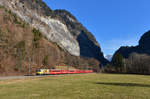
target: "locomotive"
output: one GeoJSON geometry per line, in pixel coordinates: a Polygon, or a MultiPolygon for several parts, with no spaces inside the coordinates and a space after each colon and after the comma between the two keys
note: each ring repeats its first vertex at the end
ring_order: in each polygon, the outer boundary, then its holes
{"type": "Polygon", "coordinates": [[[76,69],[68,70],[54,69],[37,69],[36,71],[36,75],[52,75],[65,74],[75,74],[88,73],[93,73],[93,70],[80,70],[76,69]]]}

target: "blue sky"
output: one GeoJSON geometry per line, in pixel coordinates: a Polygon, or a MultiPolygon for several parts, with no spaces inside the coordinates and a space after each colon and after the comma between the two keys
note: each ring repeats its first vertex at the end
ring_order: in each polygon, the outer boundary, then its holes
{"type": "Polygon", "coordinates": [[[102,50],[105,55],[112,54],[121,46],[124,46],[129,45],[129,46],[133,45],[133,46],[138,44],[138,41],[143,34],[144,33],[149,30],[150,30],[150,9],[149,4],[150,6],[150,0],[42,0],[44,1],[49,5],[51,9],[65,9],[72,13],[91,33],[95,36],[100,45],[102,50]]]}

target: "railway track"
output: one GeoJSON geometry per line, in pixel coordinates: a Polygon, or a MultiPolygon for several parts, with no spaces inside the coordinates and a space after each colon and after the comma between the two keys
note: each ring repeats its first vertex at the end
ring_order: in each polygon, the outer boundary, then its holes
{"type": "Polygon", "coordinates": [[[0,76],[0,81],[5,80],[9,80],[18,79],[22,79],[35,78],[46,77],[50,77],[54,76],[52,77],[57,76],[71,75],[80,75],[78,74],[63,74],[61,75],[39,75],[25,76],[0,76]]]}
{"type": "MultiPolygon", "coordinates": [[[[41,76],[12,76],[0,77],[0,81],[3,80],[8,80],[17,79],[21,79],[32,78],[45,77],[52,76],[56,76],[56,75],[43,75],[41,76]]],[[[60,75],[57,75],[57,77],[58,76],[60,75]]]]}

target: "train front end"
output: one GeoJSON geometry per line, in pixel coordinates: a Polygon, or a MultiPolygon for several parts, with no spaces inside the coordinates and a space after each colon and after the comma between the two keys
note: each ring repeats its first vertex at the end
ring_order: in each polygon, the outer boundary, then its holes
{"type": "Polygon", "coordinates": [[[50,74],[50,70],[48,69],[37,69],[36,71],[36,75],[49,75],[50,74]]]}

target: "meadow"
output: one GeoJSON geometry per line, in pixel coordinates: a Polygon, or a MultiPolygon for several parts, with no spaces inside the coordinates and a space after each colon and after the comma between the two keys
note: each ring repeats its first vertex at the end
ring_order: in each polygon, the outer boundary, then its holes
{"type": "Polygon", "coordinates": [[[1,80],[0,83],[0,99],[150,99],[150,76],[140,75],[133,75],[113,74],[98,74],[95,73],[91,74],[84,74],[55,76],[46,77],[34,78],[19,79],[13,80],[1,80]]]}

